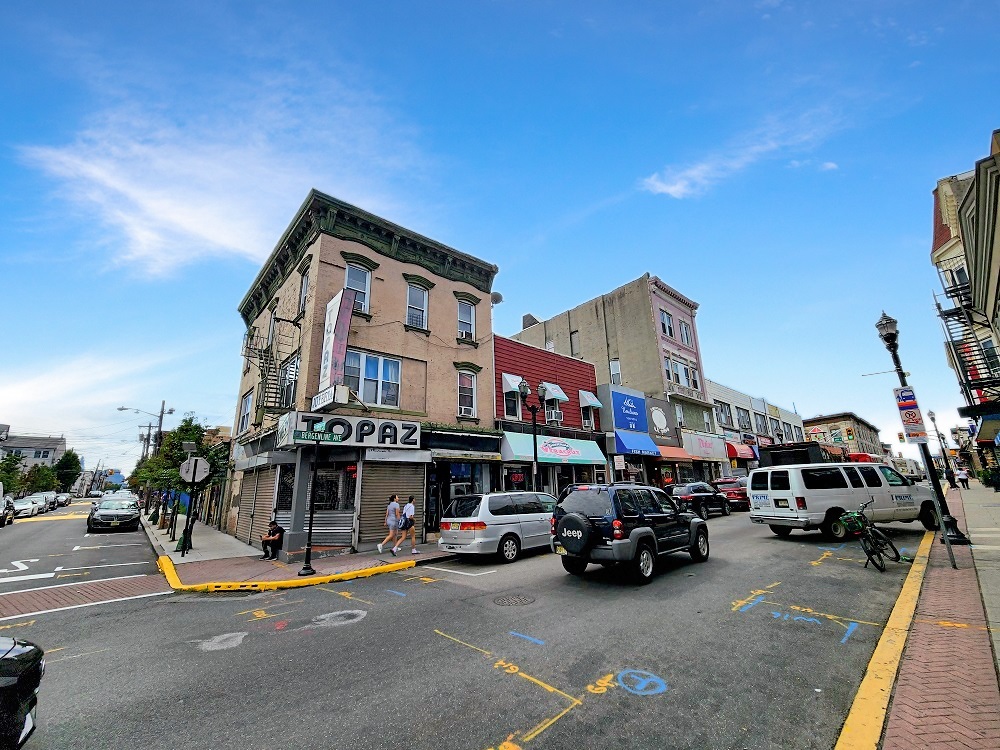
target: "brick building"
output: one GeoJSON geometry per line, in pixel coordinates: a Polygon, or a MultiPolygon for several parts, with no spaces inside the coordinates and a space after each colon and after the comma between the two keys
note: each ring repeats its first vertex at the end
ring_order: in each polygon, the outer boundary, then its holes
{"type": "Polygon", "coordinates": [[[852,412],[818,416],[802,420],[803,428],[807,440],[831,444],[845,448],[851,454],[859,453],[869,455],[881,460],[882,451],[878,428],[852,412]]]}

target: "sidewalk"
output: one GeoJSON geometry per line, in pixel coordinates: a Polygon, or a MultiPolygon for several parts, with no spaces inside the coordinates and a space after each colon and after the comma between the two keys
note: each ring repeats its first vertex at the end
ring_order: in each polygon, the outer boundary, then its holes
{"type": "Polygon", "coordinates": [[[1000,746],[1000,691],[996,650],[1000,624],[1000,495],[972,480],[972,490],[948,490],[948,504],[961,529],[969,535],[974,545],[953,547],[958,570],[952,570],[945,545],[936,534],[894,686],[881,745],[883,750],[912,750],[916,748],[970,748],[994,750],[1000,746]]]}
{"type": "MultiPolygon", "coordinates": [[[[173,589],[184,591],[255,591],[307,586],[401,570],[430,562],[440,562],[455,556],[438,551],[434,542],[418,546],[419,554],[411,554],[408,543],[395,558],[388,550],[381,554],[375,551],[318,558],[312,561],[316,575],[298,577],[302,565],[260,560],[261,551],[209,526],[196,522],[192,536],[193,548],[182,557],[180,551],[174,551],[177,542],[170,542],[168,530],[158,530],[142,515],[143,527],[158,558],[158,564],[173,589]]],[[[184,515],[178,515],[178,538],[186,520],[184,515]]]]}

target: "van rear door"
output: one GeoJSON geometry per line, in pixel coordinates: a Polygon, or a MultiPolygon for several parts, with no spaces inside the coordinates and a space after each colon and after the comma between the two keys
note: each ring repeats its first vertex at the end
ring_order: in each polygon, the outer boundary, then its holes
{"type": "Polygon", "coordinates": [[[748,496],[750,503],[752,514],[757,513],[764,515],[769,514],[772,508],[769,491],[769,472],[766,470],[754,470],[751,475],[748,487],[748,496]]]}

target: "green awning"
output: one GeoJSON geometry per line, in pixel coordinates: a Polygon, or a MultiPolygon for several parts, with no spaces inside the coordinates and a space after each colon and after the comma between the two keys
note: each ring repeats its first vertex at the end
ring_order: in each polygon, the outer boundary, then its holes
{"type": "MultiPolygon", "coordinates": [[[[585,465],[606,464],[606,458],[596,443],[591,441],[571,439],[542,435],[537,437],[538,445],[538,463],[587,464],[585,465]]],[[[529,463],[533,461],[532,438],[530,434],[506,432],[501,443],[501,454],[504,461],[519,461],[529,463]]]]}

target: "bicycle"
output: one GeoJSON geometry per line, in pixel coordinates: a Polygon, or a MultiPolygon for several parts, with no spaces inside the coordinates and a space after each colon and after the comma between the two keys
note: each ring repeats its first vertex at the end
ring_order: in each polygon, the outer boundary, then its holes
{"type": "Polygon", "coordinates": [[[864,514],[865,508],[873,503],[874,499],[860,505],[859,510],[855,512],[850,511],[843,514],[840,519],[848,531],[858,533],[861,546],[868,558],[865,564],[866,569],[870,561],[881,573],[885,571],[885,556],[895,562],[900,561],[901,555],[890,539],[880,530],[875,527],[873,522],[864,514]]]}

